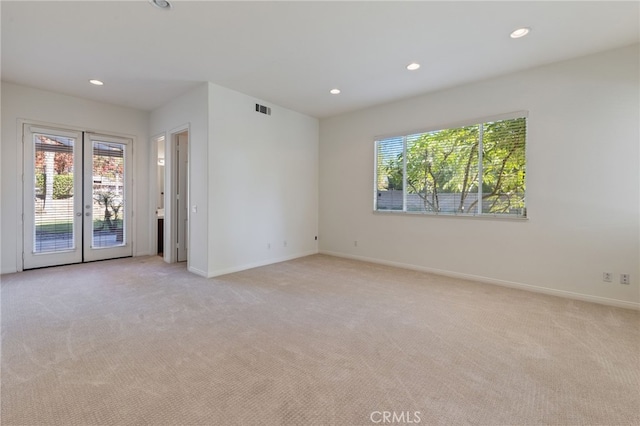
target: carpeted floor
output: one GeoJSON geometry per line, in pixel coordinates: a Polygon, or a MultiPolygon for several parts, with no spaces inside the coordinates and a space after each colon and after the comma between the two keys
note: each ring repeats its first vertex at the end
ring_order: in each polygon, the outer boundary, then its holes
{"type": "Polygon", "coordinates": [[[640,425],[640,313],[632,311],[327,256],[317,255],[207,280],[186,272],[184,264],[168,265],[156,257],[134,258],[37,270],[2,276],[2,332],[1,419],[3,425],[370,425],[378,424],[487,425],[551,424],[558,425],[640,425]]]}

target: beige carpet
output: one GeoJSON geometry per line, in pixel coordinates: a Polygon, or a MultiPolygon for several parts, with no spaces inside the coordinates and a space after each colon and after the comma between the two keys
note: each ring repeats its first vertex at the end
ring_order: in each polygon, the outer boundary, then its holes
{"type": "Polygon", "coordinates": [[[397,424],[454,425],[474,424],[493,425],[545,424],[640,425],[640,314],[636,312],[321,255],[317,255],[208,280],[187,273],[184,265],[166,265],[157,257],[136,258],[38,270],[2,276],[2,363],[1,412],[3,425],[236,425],[352,425],[397,424]]]}

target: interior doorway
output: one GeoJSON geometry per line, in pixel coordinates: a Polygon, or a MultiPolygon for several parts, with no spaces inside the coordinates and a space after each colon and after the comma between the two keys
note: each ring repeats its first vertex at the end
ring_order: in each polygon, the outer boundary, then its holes
{"type": "Polygon", "coordinates": [[[165,164],[166,160],[165,151],[165,136],[163,135],[154,139],[156,145],[157,159],[156,174],[155,178],[156,182],[155,188],[156,188],[155,200],[156,208],[156,217],[157,249],[156,253],[160,256],[164,255],[165,240],[164,236],[165,220],[165,164]]]}
{"type": "Polygon", "coordinates": [[[23,129],[24,170],[23,189],[23,269],[27,269],[129,256],[133,253],[131,225],[131,139],[74,130],[62,129],[24,124],[23,129]]]}

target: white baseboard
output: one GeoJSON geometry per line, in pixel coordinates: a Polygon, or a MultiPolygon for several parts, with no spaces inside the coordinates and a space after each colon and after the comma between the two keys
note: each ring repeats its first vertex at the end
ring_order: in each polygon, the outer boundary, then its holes
{"type": "Polygon", "coordinates": [[[10,268],[12,269],[7,268],[0,270],[0,275],[4,275],[9,274],[16,273],[19,271],[15,268],[10,268]]]}
{"type": "Polygon", "coordinates": [[[577,300],[596,303],[611,306],[636,310],[640,310],[640,303],[631,302],[584,294],[561,290],[521,283],[468,274],[461,273],[392,261],[323,250],[318,253],[332,256],[362,261],[413,270],[445,276],[513,288],[539,293],[577,300]]]}
{"type": "Polygon", "coordinates": [[[203,277],[208,278],[207,274],[206,272],[199,269],[195,268],[191,266],[188,266],[187,269],[190,272],[203,277]]]}
{"type": "Polygon", "coordinates": [[[242,265],[236,267],[228,268],[223,269],[214,271],[207,275],[206,274],[207,278],[210,278],[228,274],[242,271],[254,268],[282,262],[302,257],[313,255],[318,253],[317,249],[312,251],[304,252],[277,258],[272,258],[253,263],[242,265]]]}

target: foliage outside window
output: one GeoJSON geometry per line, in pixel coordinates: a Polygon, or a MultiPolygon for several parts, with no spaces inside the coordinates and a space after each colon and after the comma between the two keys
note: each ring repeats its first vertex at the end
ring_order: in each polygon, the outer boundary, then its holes
{"type": "Polygon", "coordinates": [[[526,217],[525,196],[525,173],[526,117],[520,116],[516,118],[492,121],[460,127],[381,139],[376,141],[375,211],[397,211],[433,214],[464,215],[478,215],[505,217],[526,217]]]}
{"type": "MultiPolygon", "coordinates": [[[[64,151],[65,148],[47,152],[41,148],[36,150],[35,156],[36,180],[35,184],[36,197],[45,198],[46,194],[48,179],[52,179],[52,194],[50,194],[54,200],[70,198],[73,194],[73,153],[64,151]],[[45,164],[47,155],[52,156],[52,176],[47,176],[45,172],[46,168],[45,164]]],[[[50,147],[58,142],[50,139],[45,136],[39,136],[39,142],[50,147]]]]}

